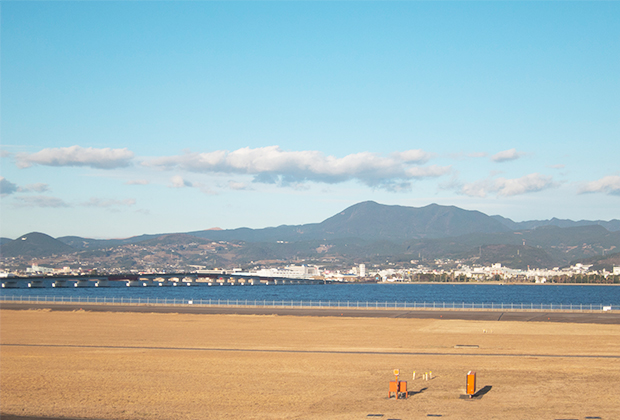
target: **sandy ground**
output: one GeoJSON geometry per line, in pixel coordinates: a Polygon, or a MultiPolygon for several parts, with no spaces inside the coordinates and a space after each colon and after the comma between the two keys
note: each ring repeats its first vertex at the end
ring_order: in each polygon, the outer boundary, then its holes
{"type": "Polygon", "coordinates": [[[416,419],[437,417],[455,419],[620,419],[620,325],[457,320],[243,315],[214,315],[31,310],[24,311],[0,310],[0,410],[3,414],[98,419],[416,419]],[[409,399],[388,399],[388,385],[396,368],[401,370],[401,380],[408,380],[409,399]],[[476,370],[478,389],[489,390],[478,399],[463,399],[466,372],[476,370]],[[433,380],[420,380],[423,373],[432,371],[433,380]],[[415,369],[418,379],[411,380],[415,369]]]}

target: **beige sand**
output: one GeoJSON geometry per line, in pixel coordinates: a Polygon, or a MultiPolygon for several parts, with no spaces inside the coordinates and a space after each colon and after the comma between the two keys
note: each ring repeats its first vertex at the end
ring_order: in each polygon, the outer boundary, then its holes
{"type": "Polygon", "coordinates": [[[105,419],[370,419],[422,419],[433,413],[450,419],[583,419],[587,417],[620,419],[620,325],[610,325],[397,319],[216,315],[201,315],[27,311],[1,311],[0,315],[1,413],[8,414],[105,419]],[[408,380],[409,391],[422,391],[406,399],[387,399],[388,385],[394,368],[401,369],[401,380],[408,380]],[[478,400],[463,400],[466,372],[476,370],[479,389],[490,385],[490,391],[478,400]],[[432,371],[434,378],[428,382],[420,379],[421,374],[432,371]],[[454,348],[462,343],[480,348],[454,348]],[[419,378],[412,382],[413,369],[419,378]]]}

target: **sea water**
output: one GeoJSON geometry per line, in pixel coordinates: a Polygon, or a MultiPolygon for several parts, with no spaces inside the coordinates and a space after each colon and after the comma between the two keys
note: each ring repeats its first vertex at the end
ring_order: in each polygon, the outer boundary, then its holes
{"type": "Polygon", "coordinates": [[[205,284],[188,286],[169,286],[127,287],[124,282],[113,282],[113,287],[82,287],[52,288],[49,284],[44,288],[28,288],[23,286],[15,289],[0,289],[0,297],[4,300],[16,299],[21,295],[25,298],[46,297],[50,300],[115,299],[130,299],[150,300],[163,299],[229,301],[301,301],[324,302],[388,302],[390,306],[407,304],[423,304],[435,303],[440,307],[445,303],[453,307],[477,305],[576,305],[613,305],[615,310],[620,303],[620,286],[606,285],[567,285],[531,284],[525,285],[471,284],[345,284],[276,285],[210,286],[205,284]]]}

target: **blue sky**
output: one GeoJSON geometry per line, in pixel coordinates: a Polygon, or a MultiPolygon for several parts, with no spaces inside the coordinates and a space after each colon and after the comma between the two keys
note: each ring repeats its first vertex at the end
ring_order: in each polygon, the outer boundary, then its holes
{"type": "Polygon", "coordinates": [[[620,219],[620,2],[5,2],[1,2],[1,236],[14,238],[29,232],[103,238],[218,228],[261,227],[319,222],[353,204],[366,200],[418,207],[435,203],[502,215],[517,221],[555,217],[575,219],[620,219]]]}

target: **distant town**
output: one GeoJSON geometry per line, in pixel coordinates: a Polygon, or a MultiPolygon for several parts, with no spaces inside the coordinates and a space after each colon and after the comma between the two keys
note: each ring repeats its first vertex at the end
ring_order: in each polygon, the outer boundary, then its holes
{"type": "Polygon", "coordinates": [[[131,269],[103,265],[102,261],[92,262],[73,261],[74,265],[64,265],[68,262],[65,258],[60,266],[50,264],[49,258],[47,264],[33,263],[24,269],[7,269],[10,264],[3,263],[0,278],[39,276],[60,277],[110,275],[126,274],[137,275],[177,273],[192,273],[224,276],[229,275],[269,278],[314,279],[322,279],[341,282],[409,282],[455,282],[460,283],[479,282],[526,283],[620,284],[620,267],[613,267],[613,271],[601,270],[591,270],[591,266],[578,263],[569,267],[548,269],[532,268],[525,270],[503,267],[499,262],[488,266],[467,265],[460,261],[446,260],[436,260],[423,263],[412,259],[408,264],[387,261],[383,264],[373,264],[368,266],[363,263],[349,267],[335,268],[332,260],[328,267],[300,262],[296,264],[263,264],[246,267],[221,268],[198,265],[180,266],[176,264],[167,264],[161,267],[150,266],[149,268],[131,269]]]}

